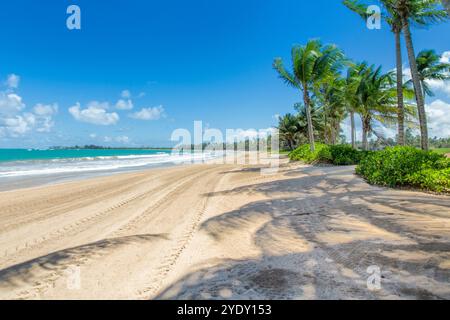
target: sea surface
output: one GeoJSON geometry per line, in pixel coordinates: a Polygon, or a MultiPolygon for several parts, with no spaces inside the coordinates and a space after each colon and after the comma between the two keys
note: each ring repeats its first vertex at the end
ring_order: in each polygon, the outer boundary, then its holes
{"type": "Polygon", "coordinates": [[[170,150],[164,149],[64,149],[46,150],[24,149],[0,149],[0,191],[73,180],[90,177],[130,171],[134,171],[165,166],[200,162],[212,159],[215,155],[204,153],[174,153],[170,150]]]}

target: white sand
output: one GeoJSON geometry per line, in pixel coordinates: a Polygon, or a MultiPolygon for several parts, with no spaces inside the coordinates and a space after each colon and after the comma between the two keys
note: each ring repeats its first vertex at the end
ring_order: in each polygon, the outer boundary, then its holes
{"type": "Polygon", "coordinates": [[[417,192],[400,191],[370,186],[354,175],[352,167],[313,168],[284,162],[279,174],[263,177],[257,167],[232,165],[195,165],[112,176],[51,186],[0,193],[0,299],[228,299],[390,299],[394,298],[421,299],[450,299],[450,198],[417,192]],[[367,289],[367,269],[377,265],[381,271],[381,289],[373,292],[367,289]]]}

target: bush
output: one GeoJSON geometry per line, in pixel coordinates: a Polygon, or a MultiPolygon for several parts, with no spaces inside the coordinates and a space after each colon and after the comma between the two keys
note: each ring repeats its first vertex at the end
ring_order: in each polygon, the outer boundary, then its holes
{"type": "Polygon", "coordinates": [[[332,158],[329,146],[321,143],[315,143],[315,151],[311,152],[309,144],[302,145],[295,150],[289,154],[289,158],[294,161],[302,161],[309,164],[314,163],[322,162],[323,163],[332,163],[332,158]]]}
{"type": "Polygon", "coordinates": [[[359,163],[361,159],[365,157],[366,153],[352,148],[350,145],[337,145],[333,146],[317,143],[315,152],[311,152],[309,144],[301,146],[289,154],[290,159],[294,161],[302,161],[309,164],[314,163],[330,163],[336,165],[354,165],[359,163]]]}
{"type": "Polygon", "coordinates": [[[413,174],[409,175],[407,179],[409,183],[413,186],[421,188],[432,191],[441,192],[450,192],[450,168],[437,170],[435,169],[428,169],[422,170],[413,174]]]}
{"type": "Polygon", "coordinates": [[[357,150],[353,148],[349,145],[336,145],[334,146],[330,146],[330,150],[333,164],[338,165],[354,165],[359,163],[360,161],[364,156],[363,152],[357,150]]]}
{"type": "Polygon", "coordinates": [[[423,151],[412,147],[393,147],[380,151],[371,153],[362,159],[357,169],[357,173],[364,177],[369,183],[393,187],[408,185],[417,186],[434,191],[439,191],[448,186],[448,170],[450,167],[450,160],[436,153],[423,151]],[[443,175],[441,178],[439,174],[443,175]]]}

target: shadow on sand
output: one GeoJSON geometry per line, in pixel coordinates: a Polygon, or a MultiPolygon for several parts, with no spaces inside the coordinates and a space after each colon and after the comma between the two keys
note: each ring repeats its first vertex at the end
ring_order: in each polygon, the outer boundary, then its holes
{"type": "Polygon", "coordinates": [[[286,172],[282,181],[254,184],[207,195],[214,196],[254,193],[264,194],[271,200],[252,202],[233,211],[227,212],[203,222],[200,228],[218,242],[226,241],[231,234],[241,231],[248,231],[255,221],[267,221],[252,234],[252,242],[261,251],[261,257],[249,260],[223,260],[214,266],[187,275],[161,292],[157,299],[369,299],[392,298],[423,299],[450,299],[450,285],[450,198],[445,196],[435,196],[423,193],[400,191],[371,186],[353,174],[353,167],[325,168],[310,167],[286,172]],[[370,275],[366,269],[371,266],[378,266],[381,272],[381,290],[368,291],[367,280],[370,275]]]}

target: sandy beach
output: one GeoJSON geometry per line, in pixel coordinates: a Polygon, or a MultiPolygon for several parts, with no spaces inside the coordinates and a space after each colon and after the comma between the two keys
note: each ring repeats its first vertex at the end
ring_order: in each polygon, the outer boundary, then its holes
{"type": "Polygon", "coordinates": [[[245,165],[212,165],[200,164],[158,169],[0,193],[0,299],[450,299],[450,197],[370,186],[354,174],[354,167],[312,167],[283,161],[279,172],[270,176],[261,175],[259,166],[245,165]],[[380,286],[370,291],[367,284],[369,276],[368,270],[380,270],[380,286]]]}

